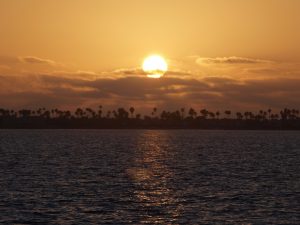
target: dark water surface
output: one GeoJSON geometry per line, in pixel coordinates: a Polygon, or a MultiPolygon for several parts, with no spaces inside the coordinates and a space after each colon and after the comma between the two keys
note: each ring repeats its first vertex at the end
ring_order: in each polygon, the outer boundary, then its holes
{"type": "Polygon", "coordinates": [[[211,131],[183,130],[179,131],[139,130],[0,130],[0,224],[7,224],[300,224],[300,132],[258,131],[211,131]]]}

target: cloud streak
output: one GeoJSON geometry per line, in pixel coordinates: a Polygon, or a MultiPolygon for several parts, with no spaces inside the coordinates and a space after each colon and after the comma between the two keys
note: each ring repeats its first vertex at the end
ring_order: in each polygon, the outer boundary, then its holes
{"type": "MultiPolygon", "coordinates": [[[[127,68],[115,70],[112,72],[111,73],[107,72],[105,73],[111,75],[113,75],[111,74],[123,77],[128,76],[139,76],[144,77],[148,74],[144,72],[142,68],[138,68],[138,67],[136,68],[127,68]]],[[[193,75],[191,73],[187,71],[173,70],[169,70],[163,75],[165,76],[172,77],[189,76],[193,75]]]]}
{"type": "Polygon", "coordinates": [[[232,56],[230,57],[225,57],[207,58],[201,58],[201,57],[196,59],[196,63],[201,65],[206,64],[254,64],[267,63],[271,63],[271,61],[267,60],[260,59],[248,58],[232,56]]]}
{"type": "Polygon", "coordinates": [[[47,59],[40,58],[32,56],[28,56],[24,57],[20,57],[20,60],[25,63],[36,64],[40,64],[55,65],[56,63],[54,61],[47,59]]]}

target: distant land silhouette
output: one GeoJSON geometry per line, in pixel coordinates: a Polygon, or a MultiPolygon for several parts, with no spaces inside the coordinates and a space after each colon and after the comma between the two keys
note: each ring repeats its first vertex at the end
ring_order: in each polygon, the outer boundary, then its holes
{"type": "Polygon", "coordinates": [[[286,108],[275,114],[271,109],[265,110],[261,110],[256,113],[247,111],[234,113],[230,110],[211,112],[206,109],[202,109],[198,111],[192,108],[187,109],[183,108],[175,111],[169,111],[163,110],[159,112],[157,108],[153,108],[152,112],[148,115],[143,116],[136,112],[135,108],[131,107],[127,110],[124,108],[119,108],[115,110],[109,110],[105,112],[100,105],[97,110],[89,108],[77,108],[74,112],[55,109],[48,110],[45,108],[40,108],[36,110],[24,109],[17,111],[0,108],[0,128],[5,129],[259,129],[263,130],[267,129],[282,130],[300,130],[300,123],[299,110],[286,108]]]}

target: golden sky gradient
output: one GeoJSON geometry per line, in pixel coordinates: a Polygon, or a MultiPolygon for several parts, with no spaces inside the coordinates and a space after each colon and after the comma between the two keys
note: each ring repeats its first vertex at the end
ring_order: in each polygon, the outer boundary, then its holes
{"type": "Polygon", "coordinates": [[[253,0],[249,1],[231,0],[88,0],[0,0],[0,107],[37,107],[41,106],[69,108],[80,106],[95,106],[101,104],[109,107],[134,105],[138,108],[150,108],[154,106],[172,108],[181,106],[207,107],[211,109],[223,109],[229,107],[233,109],[296,107],[300,105],[300,47],[300,0],[253,0]],[[153,53],[162,55],[167,59],[170,71],[161,79],[151,80],[144,75],[140,68],[144,58],[153,53]]]}

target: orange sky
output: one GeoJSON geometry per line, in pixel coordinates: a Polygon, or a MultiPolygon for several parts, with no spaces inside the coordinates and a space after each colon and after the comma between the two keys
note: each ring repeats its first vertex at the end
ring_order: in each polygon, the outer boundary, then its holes
{"type": "Polygon", "coordinates": [[[300,0],[253,0],[249,1],[233,0],[81,0],[0,0],[0,107],[37,107],[41,106],[52,107],[73,108],[77,106],[94,106],[101,104],[111,107],[135,105],[139,108],[150,108],[154,106],[172,108],[182,106],[207,107],[211,109],[223,109],[229,107],[233,109],[296,107],[300,105],[300,47],[300,0]],[[140,70],[141,63],[146,56],[153,53],[161,54],[168,60],[170,71],[160,80],[150,80],[140,70]]]}

